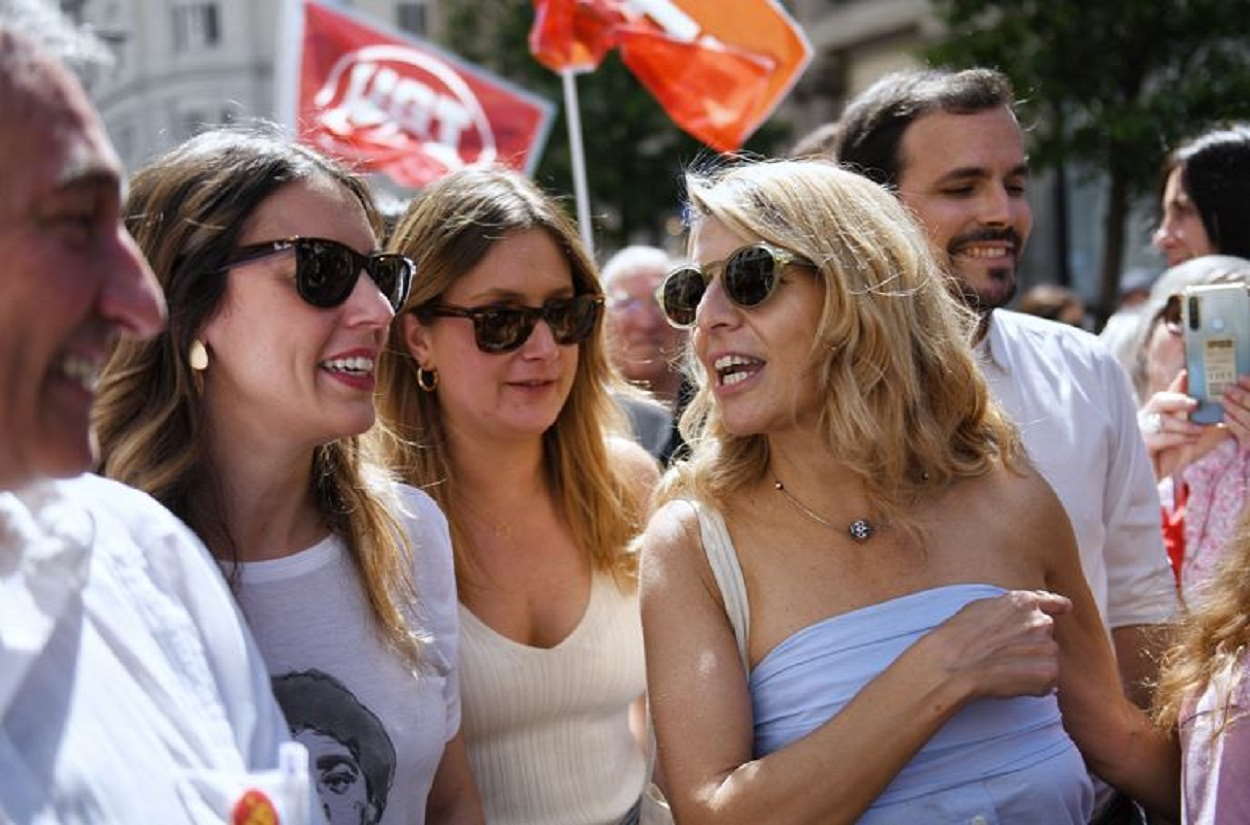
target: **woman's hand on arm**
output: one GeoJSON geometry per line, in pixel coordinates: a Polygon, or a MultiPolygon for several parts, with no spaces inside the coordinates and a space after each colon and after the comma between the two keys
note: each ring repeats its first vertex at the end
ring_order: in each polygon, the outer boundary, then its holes
{"type": "Polygon", "coordinates": [[[971,602],[914,646],[929,646],[936,657],[935,666],[963,683],[969,698],[1006,698],[1025,695],[1043,696],[1054,690],[1059,679],[1059,648],[1053,636],[1054,618],[1071,611],[1071,602],[1065,597],[1045,591],[1011,591],[999,597],[971,602]]]}
{"type": "Polygon", "coordinates": [[[641,585],[650,700],[669,800],[683,825],[767,822],[771,825],[853,823],[924,744],[971,697],[1046,693],[1055,685],[1057,652],[1051,639],[1049,613],[1067,610],[1068,600],[1042,593],[1018,593],[973,603],[912,646],[829,721],[805,737],[772,754],[753,760],[753,724],[751,701],[735,638],[702,550],[697,521],[685,503],[671,503],[657,513],[644,536],[641,585]]]}
{"type": "Polygon", "coordinates": [[[447,742],[433,781],[426,805],[426,821],[432,825],[484,825],[484,813],[470,767],[462,732],[457,732],[456,736],[447,742]]]}

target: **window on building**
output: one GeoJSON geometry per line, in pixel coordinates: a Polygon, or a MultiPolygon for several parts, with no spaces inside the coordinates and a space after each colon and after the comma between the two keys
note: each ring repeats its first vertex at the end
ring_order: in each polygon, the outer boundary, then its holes
{"type": "Polygon", "coordinates": [[[134,168],[138,159],[135,126],[129,120],[110,126],[109,131],[118,155],[122,161],[124,168],[134,168]]]}
{"type": "Polygon", "coordinates": [[[212,2],[180,3],[173,7],[173,40],[175,51],[216,46],[220,39],[219,14],[217,4],[212,2]]]}
{"type": "Polygon", "coordinates": [[[60,10],[78,26],[82,26],[84,22],[84,14],[83,10],[86,0],[60,0],[60,10]]]}
{"type": "Polygon", "coordinates": [[[179,114],[177,127],[180,140],[185,140],[209,127],[209,117],[205,111],[193,109],[183,109],[179,114]]]}
{"type": "Polygon", "coordinates": [[[181,101],[173,105],[172,120],[179,140],[185,140],[206,130],[232,123],[236,120],[238,104],[231,103],[219,104],[204,102],[189,102],[181,101]]]}
{"type": "Polygon", "coordinates": [[[427,32],[427,4],[422,0],[417,0],[413,2],[400,2],[396,4],[397,24],[400,29],[423,37],[427,32]]]}

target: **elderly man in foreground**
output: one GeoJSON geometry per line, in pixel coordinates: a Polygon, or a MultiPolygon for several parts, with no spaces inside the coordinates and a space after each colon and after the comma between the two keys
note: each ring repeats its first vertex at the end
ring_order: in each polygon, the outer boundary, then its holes
{"type": "Polygon", "coordinates": [[[35,32],[49,45],[49,22],[61,24],[60,43],[75,33],[38,3],[0,0],[0,183],[5,193],[0,209],[0,526],[0,823],[266,822],[303,823],[313,814],[303,748],[291,743],[253,643],[206,551],[174,517],[142,493],[83,473],[94,462],[89,422],[96,373],[116,336],[150,337],[164,324],[164,304],[151,272],[120,222],[121,170],[98,117],[75,79],[56,58],[22,32],[35,32]]]}

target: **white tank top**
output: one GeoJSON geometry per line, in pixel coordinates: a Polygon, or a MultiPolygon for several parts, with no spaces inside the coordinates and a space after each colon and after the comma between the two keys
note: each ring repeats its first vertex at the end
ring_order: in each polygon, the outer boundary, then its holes
{"type": "Polygon", "coordinates": [[[462,729],[489,825],[606,825],[617,822],[638,800],[648,780],[647,759],[629,728],[629,705],[645,692],[645,665],[637,592],[623,593],[608,574],[594,574],[590,597],[582,620],[567,637],[553,648],[529,647],[500,635],[461,604],[461,651],[462,729]]]}

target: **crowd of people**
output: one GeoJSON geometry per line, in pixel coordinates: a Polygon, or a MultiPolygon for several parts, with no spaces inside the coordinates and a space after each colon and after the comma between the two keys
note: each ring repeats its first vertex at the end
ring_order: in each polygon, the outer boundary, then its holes
{"type": "Polygon", "coordinates": [[[558,202],[521,174],[501,167],[458,170],[420,192],[388,231],[362,177],[272,129],[231,127],[201,133],[126,177],[93,108],[46,31],[0,3],[1,163],[0,426],[0,822],[589,825],[691,823],[1250,823],[1247,646],[1250,641],[1250,375],[1223,392],[1221,425],[1193,423],[1178,312],[1185,287],[1250,280],[1250,127],[1206,133],[1166,157],[1158,244],[1170,266],[1133,314],[1128,367],[1080,326],[1013,312],[1020,255],[1032,229],[1025,141],[1008,80],[992,69],[902,71],[880,79],[784,159],[727,162],[686,174],[687,254],[629,246],[598,269],[558,202]]]}

